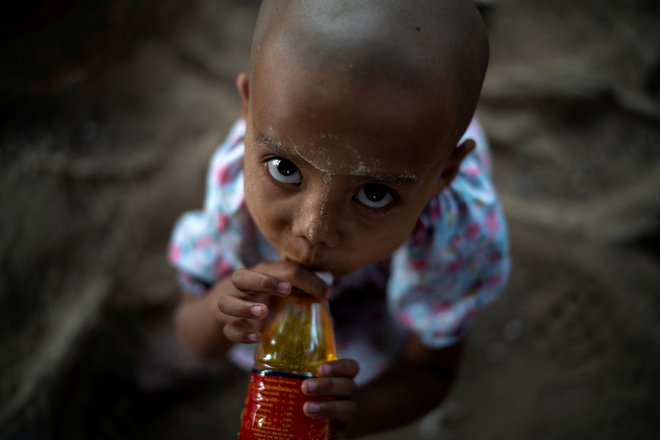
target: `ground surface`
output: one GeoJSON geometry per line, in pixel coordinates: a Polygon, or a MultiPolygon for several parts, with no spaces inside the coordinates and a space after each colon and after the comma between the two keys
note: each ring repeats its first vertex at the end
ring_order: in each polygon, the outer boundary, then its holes
{"type": "MultiPolygon", "coordinates": [[[[1,20],[0,136],[0,439],[234,439],[247,378],[228,365],[201,365],[181,350],[174,340],[169,317],[177,295],[164,252],[170,228],[180,212],[199,206],[206,160],[240,110],[232,80],[245,64],[256,2],[220,0],[107,1],[37,0],[11,7],[1,20]]],[[[499,0],[487,11],[493,57],[479,112],[494,145],[496,180],[510,225],[514,266],[511,282],[502,298],[482,315],[470,337],[464,368],[448,401],[419,423],[371,439],[653,439],[660,433],[660,201],[660,8],[654,1],[549,1],[499,0]]]]}

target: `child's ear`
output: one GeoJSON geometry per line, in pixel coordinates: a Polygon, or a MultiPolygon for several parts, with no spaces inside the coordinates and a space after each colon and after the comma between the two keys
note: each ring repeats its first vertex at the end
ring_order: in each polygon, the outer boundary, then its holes
{"type": "Polygon", "coordinates": [[[456,176],[459,170],[461,164],[465,157],[475,149],[476,143],[471,139],[467,139],[455,148],[454,148],[449,157],[441,174],[441,180],[444,186],[448,186],[456,176]]]}
{"type": "Polygon", "coordinates": [[[241,72],[237,77],[236,82],[236,86],[241,97],[243,104],[242,115],[243,113],[243,118],[247,118],[249,107],[249,75],[245,72],[241,72]]]}

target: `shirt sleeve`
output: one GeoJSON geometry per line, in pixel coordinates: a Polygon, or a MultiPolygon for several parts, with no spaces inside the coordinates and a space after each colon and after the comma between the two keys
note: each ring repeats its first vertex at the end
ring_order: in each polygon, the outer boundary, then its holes
{"type": "Polygon", "coordinates": [[[431,201],[423,212],[412,236],[392,257],[390,277],[388,283],[388,299],[390,310],[403,327],[419,335],[423,343],[432,348],[440,348],[454,343],[465,335],[478,311],[493,300],[502,290],[508,278],[510,266],[506,225],[490,176],[490,160],[486,136],[474,120],[463,138],[470,137],[477,143],[477,149],[465,158],[457,175],[449,187],[431,201]]]}
{"type": "Polygon", "coordinates": [[[203,210],[193,211],[184,213],[174,226],[169,245],[169,261],[178,271],[178,281],[183,290],[192,294],[204,293],[210,286],[242,266],[240,255],[242,222],[241,207],[244,201],[243,188],[243,172],[242,163],[244,147],[243,140],[245,125],[242,119],[234,125],[225,141],[219,146],[212,158],[206,179],[206,190],[203,210]]]}

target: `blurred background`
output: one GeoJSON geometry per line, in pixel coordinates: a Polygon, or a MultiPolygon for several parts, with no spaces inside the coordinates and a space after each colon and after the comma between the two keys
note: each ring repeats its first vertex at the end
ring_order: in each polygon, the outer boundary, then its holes
{"type": "MultiPolygon", "coordinates": [[[[167,264],[165,250],[172,224],[182,211],[201,206],[206,162],[241,110],[233,79],[245,66],[258,0],[26,0],[4,4],[0,25],[0,440],[213,439],[234,439],[248,377],[228,364],[202,365],[176,345],[170,318],[177,296],[173,273],[167,264]]],[[[490,136],[496,156],[495,177],[510,226],[514,267],[510,284],[500,300],[482,314],[470,336],[463,372],[445,404],[416,424],[371,439],[656,439],[660,432],[660,7],[658,0],[484,0],[479,4],[489,27],[493,55],[478,113],[490,136]]]]}

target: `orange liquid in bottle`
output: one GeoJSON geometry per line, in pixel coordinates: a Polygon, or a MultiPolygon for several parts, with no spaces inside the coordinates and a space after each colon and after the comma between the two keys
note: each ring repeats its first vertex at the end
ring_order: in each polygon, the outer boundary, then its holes
{"type": "Polygon", "coordinates": [[[273,312],[262,333],[262,340],[256,347],[255,360],[244,408],[239,436],[239,440],[266,439],[331,439],[330,424],[328,419],[309,418],[302,411],[303,402],[310,400],[323,400],[302,395],[301,386],[303,380],[317,375],[318,366],[322,363],[337,359],[332,320],[327,301],[321,301],[299,291],[295,291],[287,297],[279,299],[275,305],[273,312]]]}

